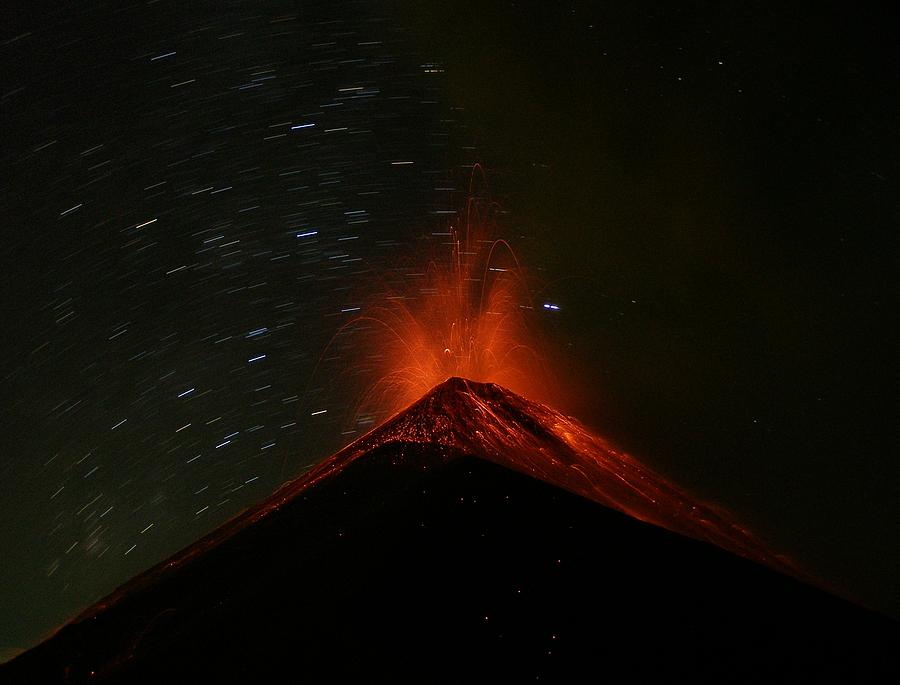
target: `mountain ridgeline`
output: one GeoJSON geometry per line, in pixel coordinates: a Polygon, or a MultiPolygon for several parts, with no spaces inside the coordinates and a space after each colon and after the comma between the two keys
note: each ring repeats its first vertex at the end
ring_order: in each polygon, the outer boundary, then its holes
{"type": "Polygon", "coordinates": [[[116,590],[40,645],[0,667],[0,681],[16,683],[102,682],[106,683],[320,681],[462,682],[687,679],[696,682],[771,682],[834,678],[855,682],[898,675],[898,623],[801,582],[802,574],[716,507],[698,501],[565,415],[496,386],[451,377],[405,410],[196,543],[116,590]]]}

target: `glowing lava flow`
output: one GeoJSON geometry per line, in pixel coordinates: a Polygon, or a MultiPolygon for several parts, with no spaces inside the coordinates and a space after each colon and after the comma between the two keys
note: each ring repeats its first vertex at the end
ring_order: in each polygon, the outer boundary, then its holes
{"type": "Polygon", "coordinates": [[[277,493],[270,506],[276,508],[300,492],[381,447],[394,444],[398,458],[404,455],[404,444],[440,446],[449,458],[468,455],[486,459],[575,493],[637,519],[715,545],[788,574],[811,582],[810,578],[785,557],[775,553],[731,517],[727,510],[699,501],[632,457],[591,433],[577,421],[545,405],[526,399],[494,383],[478,383],[454,376],[435,387],[417,401],[277,493]]]}
{"type": "Polygon", "coordinates": [[[726,511],[695,499],[632,457],[592,434],[575,420],[545,405],[528,400],[496,384],[483,384],[452,377],[376,431],[379,442],[438,444],[462,453],[481,457],[583,496],[640,520],[694,538],[705,541],[795,576],[804,576],[789,560],[772,552],[751,533],[734,521],[726,511]]]}

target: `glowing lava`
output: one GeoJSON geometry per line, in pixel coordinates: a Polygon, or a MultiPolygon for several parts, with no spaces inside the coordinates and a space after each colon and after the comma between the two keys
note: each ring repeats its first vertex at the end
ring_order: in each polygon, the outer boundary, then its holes
{"type": "Polygon", "coordinates": [[[411,268],[391,268],[378,292],[363,299],[361,313],[342,327],[329,346],[329,354],[343,347],[349,350],[349,374],[356,376],[356,385],[368,387],[357,408],[356,416],[386,417],[418,399],[436,385],[453,376],[498,383],[530,397],[550,400],[552,380],[545,367],[542,338],[538,329],[527,277],[508,242],[498,237],[494,217],[496,205],[487,198],[476,196],[474,186],[480,166],[473,171],[468,202],[445,232],[435,234],[441,241],[436,254],[411,268]]]}
{"type": "Polygon", "coordinates": [[[591,433],[577,421],[543,404],[531,401],[495,384],[485,384],[453,377],[434,388],[412,405],[313,470],[308,476],[313,482],[382,445],[397,444],[401,453],[403,443],[440,445],[451,453],[478,456],[570,491],[648,523],[713,544],[794,576],[805,577],[789,560],[771,551],[749,531],[733,520],[728,512],[711,504],[700,502],[632,457],[591,433]]]}

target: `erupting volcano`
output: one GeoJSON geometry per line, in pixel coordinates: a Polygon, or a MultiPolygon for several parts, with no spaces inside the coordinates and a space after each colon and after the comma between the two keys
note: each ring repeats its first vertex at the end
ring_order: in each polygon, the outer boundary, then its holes
{"type": "Polygon", "coordinates": [[[792,573],[792,567],[718,509],[701,503],[559,412],[500,387],[452,377],[380,426],[197,543],[118,589],[41,645],[0,669],[7,682],[221,682],[312,677],[427,682],[579,678],[596,670],[632,677],[685,677],[695,681],[787,679],[841,671],[851,677],[896,667],[896,635],[890,622],[761,565],[792,573]]]}
{"type": "Polygon", "coordinates": [[[536,316],[535,292],[507,242],[494,237],[493,204],[470,188],[469,201],[449,230],[437,232],[441,249],[425,268],[388,268],[385,285],[344,310],[352,315],[327,346],[319,371],[330,379],[307,394],[323,406],[339,375],[325,373],[324,361],[336,362],[355,387],[369,387],[358,403],[355,429],[386,421],[209,535],[114,591],[49,640],[0,669],[13,682],[242,682],[303,677],[424,682],[582,678],[602,664],[607,674],[734,682],[736,667],[750,680],[771,680],[773,662],[783,678],[831,674],[836,669],[883,668],[894,637],[880,618],[803,584],[804,574],[718,507],[700,501],[548,404],[556,394],[536,316]]]}

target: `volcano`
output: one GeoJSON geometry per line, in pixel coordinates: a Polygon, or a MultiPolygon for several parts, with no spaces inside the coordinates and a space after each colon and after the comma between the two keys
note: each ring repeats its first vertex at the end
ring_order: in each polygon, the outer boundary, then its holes
{"type": "Polygon", "coordinates": [[[750,682],[827,678],[857,681],[899,673],[900,638],[897,622],[812,587],[794,564],[774,552],[720,508],[700,502],[563,414],[497,386],[450,378],[393,418],[178,554],[130,581],[68,624],[47,641],[0,668],[2,682],[310,682],[355,680],[416,682],[666,680],[750,682]]]}

